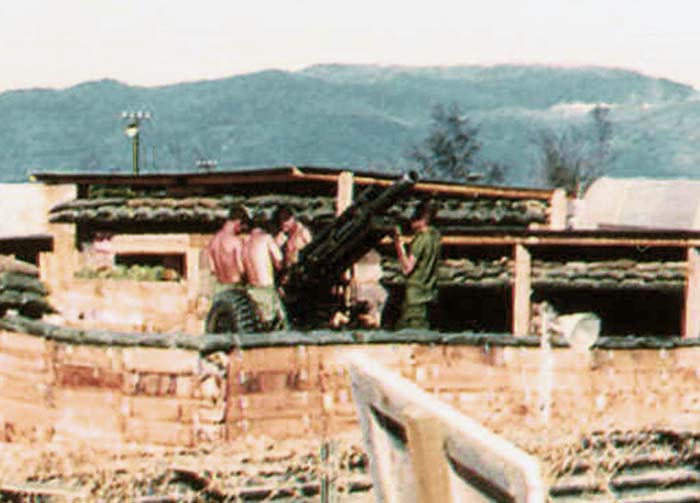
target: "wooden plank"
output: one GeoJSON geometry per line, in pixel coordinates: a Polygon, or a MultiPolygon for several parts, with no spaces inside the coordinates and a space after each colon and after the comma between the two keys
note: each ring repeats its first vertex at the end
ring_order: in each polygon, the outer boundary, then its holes
{"type": "MultiPolygon", "coordinates": [[[[426,192],[443,195],[455,195],[479,198],[486,198],[535,199],[547,200],[551,197],[552,189],[538,189],[516,188],[476,185],[445,184],[437,182],[419,182],[414,185],[413,192],[426,192]]],[[[293,178],[300,180],[327,182],[332,183],[338,180],[339,174],[305,173],[299,170],[293,174],[293,178]]],[[[385,179],[359,175],[355,175],[355,183],[359,185],[375,185],[385,187],[392,185],[396,179],[385,179]]]]}
{"type": "MultiPolygon", "coordinates": [[[[336,208],[336,216],[341,214],[352,204],[354,185],[353,173],[348,171],[344,171],[339,174],[337,185],[336,208]]],[[[341,285],[340,292],[345,306],[349,306],[351,301],[351,289],[341,285]]],[[[354,275],[355,265],[342,273],[343,279],[343,283],[348,283],[354,275]]]]}
{"type": "Polygon", "coordinates": [[[241,368],[242,352],[238,350],[229,351],[228,365],[226,375],[226,390],[225,401],[224,422],[227,426],[224,433],[226,441],[233,441],[241,431],[233,424],[241,418],[240,413],[240,409],[238,406],[238,399],[240,396],[239,389],[241,377],[241,368]]]}
{"type": "Polygon", "coordinates": [[[5,399],[17,400],[36,405],[45,405],[50,392],[50,386],[46,383],[40,381],[23,379],[0,374],[0,389],[2,389],[2,397],[5,399]]]}
{"type": "Polygon", "coordinates": [[[56,350],[54,358],[56,364],[64,365],[87,366],[96,367],[101,369],[118,371],[121,370],[121,348],[99,347],[76,344],[58,344],[56,350]]]}
{"type": "Polygon", "coordinates": [[[515,263],[512,312],[513,324],[513,334],[517,336],[523,336],[528,334],[530,322],[530,312],[531,308],[530,301],[532,291],[531,282],[531,255],[529,251],[525,246],[519,244],[515,246],[515,263]]]}
{"type": "Polygon", "coordinates": [[[190,238],[188,234],[117,234],[110,241],[110,246],[112,251],[117,254],[132,253],[150,253],[159,254],[184,253],[190,248],[190,238]]]}
{"type": "Polygon", "coordinates": [[[165,397],[134,396],[130,397],[124,397],[122,400],[121,412],[131,417],[151,421],[182,422],[181,405],[181,400],[165,397]]]}
{"type": "Polygon", "coordinates": [[[22,334],[14,332],[0,331],[0,351],[4,351],[8,349],[15,349],[23,351],[21,352],[33,353],[37,355],[43,354],[46,350],[46,342],[44,338],[26,334],[22,334]]]}
{"type": "Polygon", "coordinates": [[[348,171],[343,171],[338,178],[337,185],[336,210],[336,215],[339,215],[352,204],[354,185],[353,173],[348,171]]]}
{"type": "Polygon", "coordinates": [[[121,389],[123,382],[123,373],[119,370],[96,366],[88,364],[64,363],[59,364],[57,363],[54,368],[55,377],[54,382],[56,386],[71,388],[91,387],[103,389],[121,389]]]}
{"type": "Polygon", "coordinates": [[[193,351],[173,349],[141,348],[125,348],[123,351],[123,364],[125,370],[134,372],[153,373],[182,374],[193,374],[197,373],[199,366],[199,354],[193,351]]]}
{"type": "MultiPolygon", "coordinates": [[[[441,241],[444,246],[509,246],[520,244],[531,246],[559,246],[584,247],[588,246],[605,247],[640,247],[685,248],[689,246],[700,246],[700,239],[694,238],[656,238],[652,237],[646,238],[635,238],[600,236],[587,237],[577,236],[567,236],[564,231],[558,236],[524,236],[502,235],[493,236],[485,235],[451,235],[443,236],[441,241]]],[[[392,238],[383,238],[379,244],[385,246],[391,245],[392,238]]],[[[402,238],[405,243],[409,238],[402,238]]]]}
{"type": "Polygon", "coordinates": [[[436,421],[432,412],[419,406],[414,406],[403,411],[406,428],[408,449],[410,453],[411,461],[416,479],[416,503],[427,503],[450,500],[450,491],[447,467],[443,446],[444,440],[443,423],[436,421]]]}
{"type": "Polygon", "coordinates": [[[240,396],[235,400],[238,410],[237,417],[247,419],[257,419],[287,417],[300,417],[306,414],[320,414],[322,402],[321,393],[316,390],[308,392],[281,392],[249,394],[240,396]]]}
{"type": "Polygon", "coordinates": [[[550,198],[549,217],[549,229],[554,230],[562,230],[566,229],[567,221],[567,201],[566,190],[559,188],[553,191],[550,198]]]}
{"type": "Polygon", "coordinates": [[[125,423],[124,434],[125,440],[146,444],[154,444],[174,446],[191,446],[194,442],[194,433],[193,426],[189,424],[181,424],[177,422],[157,421],[152,421],[133,418],[126,418],[125,423]]]}
{"type": "Polygon", "coordinates": [[[0,495],[7,496],[11,502],[20,497],[22,501],[44,501],[45,498],[50,498],[52,502],[56,499],[63,501],[83,500],[89,496],[89,491],[85,490],[76,490],[72,488],[38,483],[17,483],[5,482],[0,485],[0,495]]]}
{"type": "Polygon", "coordinates": [[[187,295],[188,301],[193,308],[201,289],[200,284],[200,256],[201,250],[197,248],[188,248],[185,253],[185,273],[187,280],[187,295]]]}
{"type": "Polygon", "coordinates": [[[2,396],[0,400],[0,441],[35,440],[41,440],[46,441],[50,439],[56,422],[57,411],[38,404],[24,400],[14,400],[2,396]]]}
{"type": "Polygon", "coordinates": [[[49,369],[46,361],[42,358],[25,358],[7,355],[9,354],[0,353],[0,374],[16,375],[18,373],[26,373],[30,374],[34,373],[36,378],[38,378],[47,373],[49,369]]]}
{"type": "Polygon", "coordinates": [[[696,247],[689,247],[687,251],[687,271],[685,293],[684,315],[682,332],[683,338],[697,338],[700,334],[700,250],[696,247]]]}
{"type": "MultiPolygon", "coordinates": [[[[315,433],[319,433],[319,429],[317,423],[313,418],[317,416],[305,415],[307,416],[284,416],[278,417],[249,419],[245,418],[237,422],[240,434],[244,436],[265,436],[280,440],[297,439],[304,436],[311,437],[315,433]]],[[[235,439],[235,436],[229,439],[235,439]]]]}
{"type": "MultiPolygon", "coordinates": [[[[596,246],[609,247],[613,246],[628,247],[677,247],[700,246],[700,240],[693,238],[682,239],[678,238],[657,238],[651,237],[643,238],[612,237],[603,235],[597,236],[568,236],[564,233],[557,236],[515,236],[511,235],[489,236],[472,235],[468,236],[443,236],[442,245],[461,246],[505,246],[519,244],[531,246],[596,246]]],[[[382,243],[389,244],[389,240],[385,239],[382,243]]]]}
{"type": "MultiPolygon", "coordinates": [[[[352,378],[353,393],[357,406],[366,446],[370,455],[374,486],[381,501],[404,501],[403,496],[415,501],[473,502],[510,501],[517,503],[532,503],[545,501],[545,489],[538,461],[501,437],[422,390],[412,383],[370,360],[360,352],[347,356],[352,378]],[[429,499],[413,498],[414,494],[419,494],[432,488],[418,489],[421,478],[438,469],[441,463],[448,470],[449,492],[439,492],[437,499],[428,492],[429,499]],[[403,452],[407,443],[409,451],[419,456],[428,454],[432,464],[425,460],[411,460],[411,465],[421,467],[419,472],[404,470],[405,456],[403,452]],[[413,417],[427,418],[420,432],[408,433],[413,417]],[[387,441],[377,434],[381,430],[386,430],[394,440],[387,441]],[[410,446],[412,438],[414,443],[423,441],[427,446],[423,449],[410,446]]],[[[443,484],[438,477],[436,484],[443,484]]]]}

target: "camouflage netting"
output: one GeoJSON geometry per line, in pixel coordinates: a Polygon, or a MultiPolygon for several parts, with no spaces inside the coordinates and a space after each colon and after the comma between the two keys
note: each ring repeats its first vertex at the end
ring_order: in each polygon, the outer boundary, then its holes
{"type": "Polygon", "coordinates": [[[359,434],[325,440],[313,439],[277,442],[264,438],[248,438],[235,444],[205,445],[194,448],[177,448],[134,446],[108,446],[76,442],[27,445],[7,444],[0,454],[0,501],[150,502],[233,502],[250,501],[317,502],[323,492],[337,502],[370,503],[373,499],[366,458],[359,446],[359,434]]]}
{"type": "MultiPolygon", "coordinates": [[[[274,442],[264,437],[248,437],[234,444],[202,445],[195,448],[124,445],[116,446],[72,442],[27,444],[7,443],[0,454],[0,501],[45,501],[64,500],[88,502],[126,501],[149,502],[233,502],[252,501],[369,503],[375,500],[368,459],[362,448],[359,430],[340,436],[274,442]]],[[[548,439],[540,432],[528,431],[511,420],[504,435],[540,461],[550,503],[586,502],[691,502],[700,500],[700,437],[693,431],[651,430],[577,432],[548,439]]]]}
{"type": "MultiPolygon", "coordinates": [[[[58,205],[51,209],[50,221],[57,223],[87,223],[95,225],[129,223],[214,223],[223,221],[229,208],[235,204],[243,204],[254,214],[261,213],[269,218],[279,205],[287,203],[297,214],[299,219],[307,224],[322,224],[335,216],[335,199],[331,197],[309,197],[278,194],[271,195],[246,197],[242,196],[170,198],[112,198],[78,199],[58,205]]],[[[444,231],[451,232],[466,228],[490,226],[525,227],[533,223],[544,224],[547,220],[548,202],[535,199],[470,199],[453,197],[436,199],[437,211],[435,225],[444,231]]],[[[388,215],[404,220],[409,217],[418,200],[415,196],[393,207],[388,215]]]]}
{"type": "MultiPolygon", "coordinates": [[[[532,285],[538,287],[565,288],[590,288],[675,289],[684,287],[687,267],[686,262],[638,262],[631,260],[619,260],[584,262],[577,261],[563,262],[547,262],[535,260],[532,267],[532,285]]],[[[441,261],[439,271],[439,285],[444,286],[476,286],[480,287],[505,286],[512,281],[513,261],[506,257],[500,259],[472,261],[468,259],[450,260],[441,261]]],[[[388,285],[402,284],[405,279],[396,260],[385,258],[382,264],[384,269],[382,281],[388,285]]]]}
{"type": "Polygon", "coordinates": [[[577,502],[592,502],[601,503],[622,501],[635,502],[681,502],[700,501],[700,435],[691,431],[655,430],[636,431],[608,431],[579,436],[577,440],[546,443],[532,439],[524,447],[541,460],[549,490],[549,500],[556,503],[577,502]]]}
{"type": "Polygon", "coordinates": [[[4,315],[8,310],[15,310],[25,316],[32,318],[40,318],[44,315],[55,312],[47,300],[48,290],[38,278],[38,269],[34,265],[8,257],[0,256],[0,316],[4,315]]]}

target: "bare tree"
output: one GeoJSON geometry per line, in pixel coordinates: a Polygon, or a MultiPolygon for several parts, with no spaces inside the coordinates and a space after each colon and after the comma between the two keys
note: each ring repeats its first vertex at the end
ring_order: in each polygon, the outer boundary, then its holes
{"type": "Polygon", "coordinates": [[[613,157],[611,145],[613,134],[613,128],[609,116],[609,108],[598,104],[590,113],[591,123],[585,127],[570,127],[561,132],[556,132],[550,129],[543,129],[536,135],[533,141],[538,149],[540,169],[546,184],[551,187],[563,187],[568,193],[578,196],[597,178],[606,172],[613,157]]]}

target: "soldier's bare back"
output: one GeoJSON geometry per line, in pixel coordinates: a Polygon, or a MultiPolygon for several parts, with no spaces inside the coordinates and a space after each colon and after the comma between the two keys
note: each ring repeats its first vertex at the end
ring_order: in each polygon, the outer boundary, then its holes
{"type": "Polygon", "coordinates": [[[232,284],[241,283],[244,269],[242,257],[243,251],[244,241],[242,237],[235,234],[231,229],[224,226],[214,237],[208,246],[208,254],[215,276],[220,283],[227,284],[232,284]]]}
{"type": "Polygon", "coordinates": [[[243,249],[243,264],[249,285],[261,287],[274,286],[275,282],[274,274],[274,270],[279,270],[282,264],[283,258],[282,253],[271,235],[259,228],[254,228],[246,240],[243,249]]]}

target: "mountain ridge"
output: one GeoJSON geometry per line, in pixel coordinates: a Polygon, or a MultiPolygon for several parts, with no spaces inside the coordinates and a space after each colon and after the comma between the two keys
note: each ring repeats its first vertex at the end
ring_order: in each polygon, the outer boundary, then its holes
{"type": "Polygon", "coordinates": [[[564,104],[610,103],[615,131],[616,160],[609,173],[645,176],[694,176],[700,153],[693,152],[699,93],[691,86],[626,70],[601,67],[560,67],[521,65],[418,67],[328,64],[311,66],[298,71],[268,70],[243,75],[151,87],[135,86],[113,79],[90,80],[58,91],[45,88],[0,92],[0,111],[7,126],[0,128],[0,180],[19,181],[35,171],[131,171],[131,142],[121,131],[125,124],[119,115],[123,109],[147,108],[154,116],[143,125],[142,171],[182,171],[194,171],[197,158],[219,159],[219,169],[234,169],[240,166],[317,165],[373,169],[402,169],[406,161],[402,158],[411,144],[421,140],[429,129],[432,106],[456,103],[479,127],[485,156],[511,166],[510,183],[538,185],[535,175],[537,156],[531,137],[542,127],[560,129],[582,122],[586,116],[574,107],[552,108],[564,104]]]}

